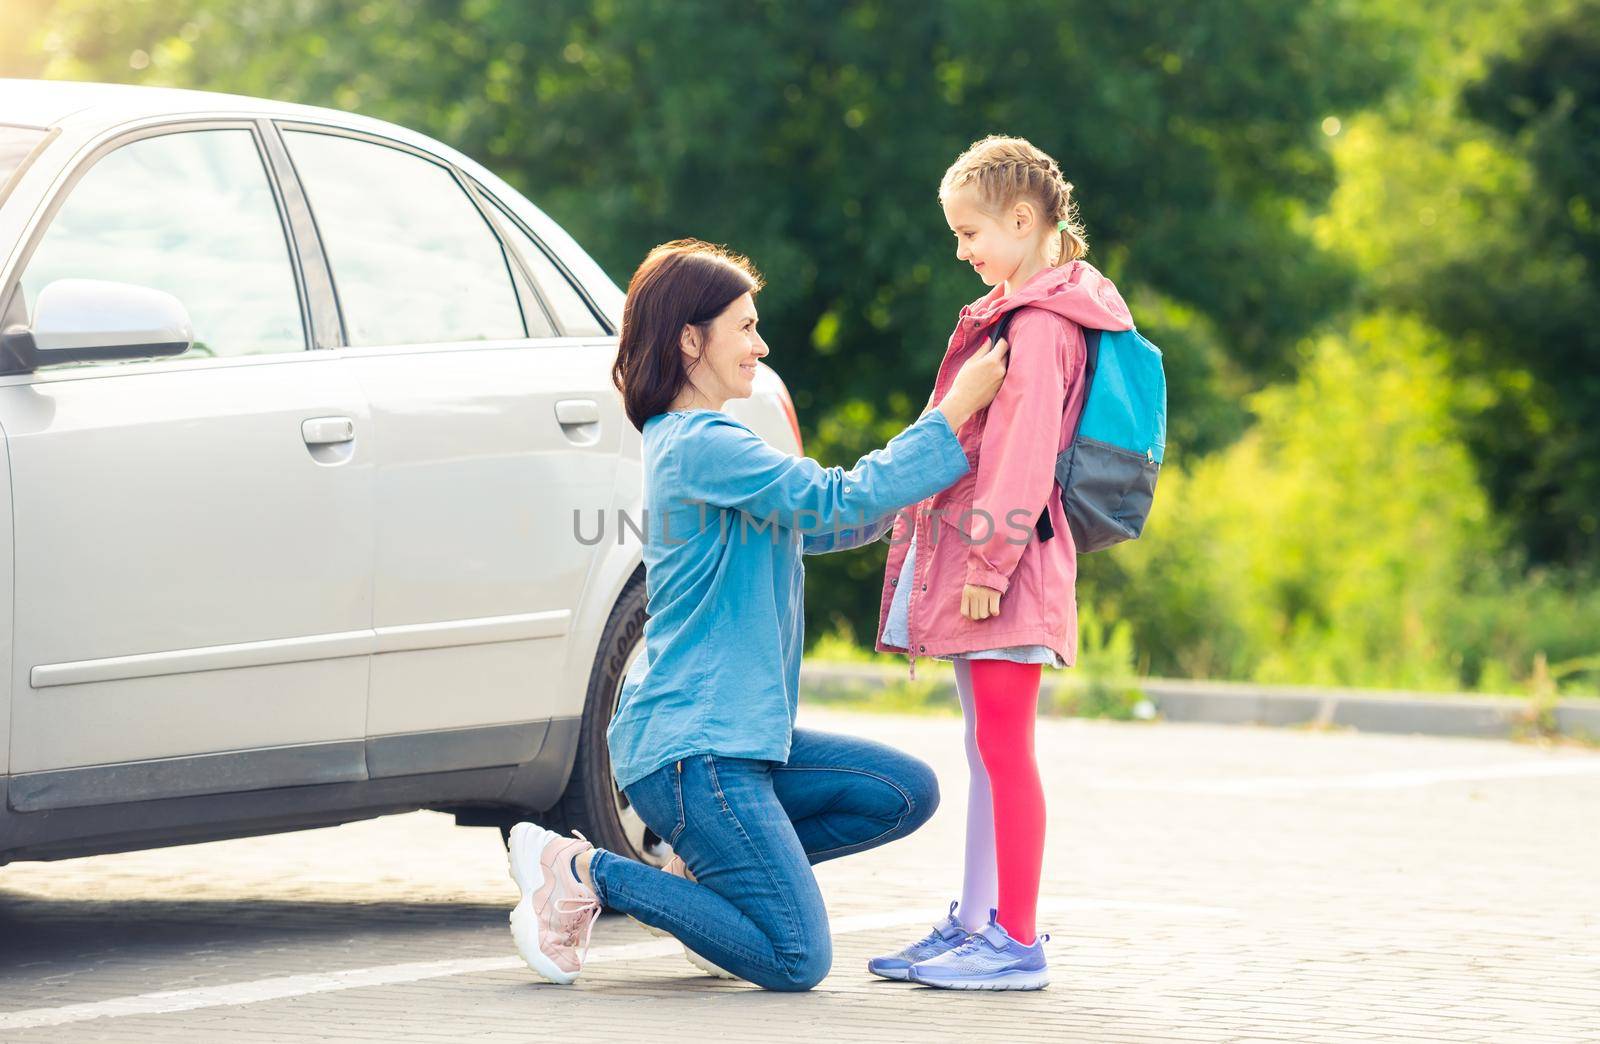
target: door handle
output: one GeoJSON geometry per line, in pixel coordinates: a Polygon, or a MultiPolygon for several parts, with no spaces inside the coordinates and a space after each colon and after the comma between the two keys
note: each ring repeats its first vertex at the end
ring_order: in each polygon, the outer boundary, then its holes
{"type": "Polygon", "coordinates": [[[308,446],[316,446],[335,445],[355,441],[355,428],[353,420],[347,417],[319,417],[305,420],[302,425],[303,439],[308,446]]]}
{"type": "Polygon", "coordinates": [[[559,423],[565,426],[595,423],[600,421],[599,405],[593,400],[560,400],[555,405],[555,413],[559,423]]]}

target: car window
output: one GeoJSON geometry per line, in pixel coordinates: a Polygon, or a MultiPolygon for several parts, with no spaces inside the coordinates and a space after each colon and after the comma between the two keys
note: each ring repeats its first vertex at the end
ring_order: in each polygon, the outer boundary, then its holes
{"type": "Polygon", "coordinates": [[[27,314],[31,316],[40,291],[57,279],[80,278],[129,283],[172,293],[187,308],[195,340],[185,359],[303,350],[306,346],[297,290],[283,223],[253,134],[247,129],[217,129],[166,134],[133,141],[103,156],[72,186],[27,265],[20,282],[27,314]]]}
{"type": "Polygon", "coordinates": [[[549,304],[564,332],[570,336],[584,336],[604,334],[606,330],[581,295],[541,247],[497,204],[502,213],[502,223],[515,248],[527,264],[545,301],[549,304]]]}
{"type": "Polygon", "coordinates": [[[11,178],[34,148],[45,136],[47,132],[39,129],[0,125],[0,199],[3,199],[11,178]]]}
{"type": "Polygon", "coordinates": [[[286,130],[284,136],[308,197],[332,270],[350,346],[524,338],[526,331],[507,260],[497,236],[451,173],[444,166],[399,149],[326,133],[286,130]]]}

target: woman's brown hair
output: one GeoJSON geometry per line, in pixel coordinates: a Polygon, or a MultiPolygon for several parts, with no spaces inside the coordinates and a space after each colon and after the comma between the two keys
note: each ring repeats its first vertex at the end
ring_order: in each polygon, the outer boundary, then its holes
{"type": "Polygon", "coordinates": [[[711,321],[744,293],[758,293],[764,282],[749,260],[721,247],[694,239],[681,239],[657,246],[649,253],[629,280],[617,355],[611,379],[621,393],[628,418],[641,433],[646,420],[667,411],[689,379],[681,346],[681,332],[686,324],[700,328],[703,337],[711,321]]]}

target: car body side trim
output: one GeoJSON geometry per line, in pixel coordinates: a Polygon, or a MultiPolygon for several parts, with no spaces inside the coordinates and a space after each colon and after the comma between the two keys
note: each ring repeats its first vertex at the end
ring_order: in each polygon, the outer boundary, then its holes
{"type": "Polygon", "coordinates": [[[172,798],[262,789],[287,782],[298,785],[355,781],[367,778],[364,741],[351,740],[218,753],[17,774],[11,777],[8,795],[9,806],[20,812],[121,803],[154,797],[172,798]]]}
{"type": "Polygon", "coordinates": [[[493,725],[213,753],[16,774],[9,778],[7,801],[18,812],[118,804],[151,799],[167,799],[404,776],[521,765],[537,760],[552,724],[546,719],[493,725]]]}
{"type": "Polygon", "coordinates": [[[77,661],[33,666],[29,682],[34,689],[229,669],[350,657],[384,653],[560,637],[569,631],[571,620],[570,609],[399,626],[77,661]]]}
{"type": "Polygon", "coordinates": [[[571,610],[556,610],[543,612],[421,624],[381,627],[376,629],[375,653],[422,650],[460,645],[473,645],[541,638],[561,637],[567,633],[571,620],[571,610]]]}
{"type": "MultiPolygon", "coordinates": [[[[446,810],[503,810],[506,815],[524,815],[553,806],[566,786],[581,724],[580,718],[559,717],[546,720],[428,734],[374,738],[365,743],[372,750],[387,742],[410,746],[412,759],[407,773],[324,783],[294,783],[280,774],[250,789],[179,796],[129,793],[127,783],[138,782],[137,772],[154,770],[149,762],[71,771],[100,773],[115,767],[123,771],[118,790],[100,801],[34,811],[19,809],[18,787],[25,792],[43,782],[25,775],[0,776],[0,861],[66,858],[312,828],[426,808],[446,810]],[[531,754],[521,764],[435,770],[428,764],[459,763],[458,753],[480,740],[486,758],[496,762],[521,743],[531,754]]],[[[162,767],[169,781],[184,778],[197,785],[205,767],[214,781],[227,781],[222,759],[233,759],[231,779],[241,781],[246,771],[280,771],[297,763],[273,758],[302,758],[300,766],[320,762],[326,770],[364,745],[360,740],[305,746],[324,749],[263,749],[184,759],[190,765],[162,767]]],[[[93,775],[59,782],[84,787],[96,781],[93,775]]],[[[99,775],[102,785],[113,777],[99,775]]]]}
{"type": "Polygon", "coordinates": [[[550,728],[549,720],[542,720],[492,726],[368,737],[366,758],[369,777],[380,778],[498,766],[513,766],[532,761],[538,756],[550,728]]]}

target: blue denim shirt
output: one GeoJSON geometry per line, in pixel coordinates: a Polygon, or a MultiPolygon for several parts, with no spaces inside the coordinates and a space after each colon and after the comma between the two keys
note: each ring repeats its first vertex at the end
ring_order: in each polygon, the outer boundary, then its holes
{"type": "Polygon", "coordinates": [[[786,762],[797,706],[803,639],[804,554],[843,550],[877,540],[891,528],[895,513],[949,486],[970,469],[965,452],[941,410],[930,410],[881,449],[869,453],[848,471],[784,453],[721,410],[675,410],[648,419],[643,428],[645,566],[648,598],[644,651],[629,670],[607,735],[616,784],[624,788],[667,764],[696,753],[786,762]]]}

